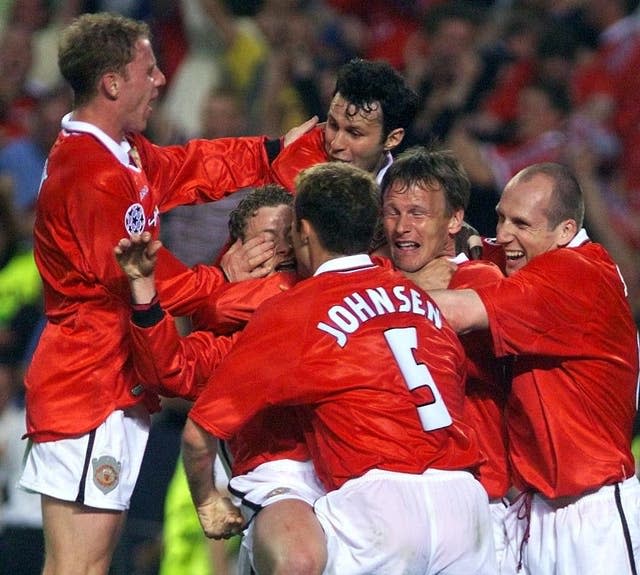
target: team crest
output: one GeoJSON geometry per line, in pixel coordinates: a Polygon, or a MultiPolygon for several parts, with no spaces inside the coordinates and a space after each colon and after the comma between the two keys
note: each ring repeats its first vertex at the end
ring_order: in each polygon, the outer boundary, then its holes
{"type": "Polygon", "coordinates": [[[144,231],[146,220],[146,218],[143,206],[138,203],[130,205],[125,214],[124,222],[126,231],[129,235],[140,234],[144,231]]]}
{"type": "Polygon", "coordinates": [[[115,489],[119,483],[121,466],[112,456],[102,456],[92,460],[93,472],[93,481],[97,488],[105,495],[115,489]]]}

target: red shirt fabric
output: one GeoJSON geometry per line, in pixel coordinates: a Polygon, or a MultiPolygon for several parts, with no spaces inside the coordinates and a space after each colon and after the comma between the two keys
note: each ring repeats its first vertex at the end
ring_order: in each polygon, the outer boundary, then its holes
{"type": "MultiPolygon", "coordinates": [[[[505,360],[496,358],[492,349],[491,333],[487,330],[482,330],[461,335],[460,339],[467,355],[466,406],[465,416],[468,423],[477,431],[479,446],[485,457],[478,471],[478,478],[492,500],[504,497],[511,486],[511,480],[506,445],[506,430],[504,414],[509,386],[508,365],[505,360]]],[[[449,289],[476,289],[497,284],[504,276],[498,267],[490,262],[465,260],[460,262],[449,284],[449,289]]]]}
{"type": "MultiPolygon", "coordinates": [[[[142,327],[132,323],[133,355],[137,375],[153,389],[195,400],[201,392],[212,374],[237,338],[240,331],[261,303],[295,284],[297,277],[289,272],[279,272],[266,278],[226,284],[210,295],[209,305],[198,311],[196,329],[184,338],[179,336],[172,318],[165,315],[161,321],[150,327],[142,327]],[[231,337],[217,337],[224,332],[231,337]]],[[[282,459],[307,461],[310,457],[295,409],[278,407],[260,412],[227,442],[227,451],[230,456],[233,475],[245,474],[264,462],[282,459]]]]}
{"type": "Polygon", "coordinates": [[[113,255],[113,248],[121,237],[147,230],[156,238],[159,232],[159,212],[184,204],[215,200],[238,189],[271,181],[263,138],[248,138],[193,141],[185,146],[157,147],[140,135],[131,136],[130,141],[138,151],[141,170],[131,165],[126,150],[92,125],[64,118],[62,130],[50,153],[38,200],[34,234],[35,258],[43,280],[45,309],[48,320],[26,376],[27,436],[37,441],[46,441],[83,434],[97,427],[112,411],[145,401],[150,410],[159,408],[156,394],[142,391],[140,380],[135,376],[130,353],[131,342],[128,326],[130,312],[128,284],[113,255]]]}
{"type": "Polygon", "coordinates": [[[368,255],[340,258],[322,265],[315,277],[299,282],[295,287],[270,299],[259,308],[194,405],[189,416],[212,435],[226,440],[232,437],[266,407],[298,406],[305,426],[306,438],[319,478],[329,490],[374,468],[419,474],[428,468],[449,469],[474,469],[481,459],[474,431],[464,423],[464,354],[460,342],[427,295],[399,273],[373,265],[368,255]],[[418,413],[425,415],[424,428],[418,413]],[[408,386],[418,384],[413,394],[408,386]],[[442,407],[451,419],[443,415],[442,407]]]}
{"type": "Polygon", "coordinates": [[[299,172],[306,168],[319,163],[328,162],[330,159],[325,150],[324,127],[317,126],[281,150],[272,163],[271,168],[274,181],[284,187],[293,194],[295,190],[295,179],[299,172]]]}
{"type": "Polygon", "coordinates": [[[507,403],[506,418],[510,458],[517,488],[534,490],[548,497],[575,496],[604,485],[621,481],[634,474],[634,463],[630,448],[638,385],[638,357],[637,332],[625,294],[625,289],[616,265],[600,245],[590,242],[583,230],[568,247],[540,254],[515,274],[501,280],[496,286],[477,289],[488,313],[496,356],[514,355],[512,387],[507,403]]]}

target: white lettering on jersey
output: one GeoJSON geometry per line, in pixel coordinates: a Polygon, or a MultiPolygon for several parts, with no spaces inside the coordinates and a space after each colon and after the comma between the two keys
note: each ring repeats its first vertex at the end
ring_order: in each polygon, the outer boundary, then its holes
{"type": "Polygon", "coordinates": [[[327,321],[319,322],[316,327],[335,338],[338,345],[343,348],[348,340],[348,335],[354,333],[363,324],[372,318],[390,313],[411,313],[425,317],[439,329],[443,326],[439,309],[430,301],[424,302],[421,293],[406,286],[399,285],[393,287],[390,292],[381,287],[365,289],[363,293],[355,292],[344,298],[343,303],[332,306],[327,313],[327,321]]]}

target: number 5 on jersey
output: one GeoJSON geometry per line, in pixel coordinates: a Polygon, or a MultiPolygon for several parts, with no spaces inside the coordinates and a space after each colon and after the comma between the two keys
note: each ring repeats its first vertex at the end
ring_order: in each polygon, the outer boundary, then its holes
{"type": "Polygon", "coordinates": [[[418,413],[423,429],[430,431],[443,428],[452,424],[452,419],[432,376],[426,365],[416,363],[413,352],[417,347],[417,335],[415,327],[390,329],[385,332],[385,337],[401,372],[406,385],[411,392],[419,396],[418,413]]]}

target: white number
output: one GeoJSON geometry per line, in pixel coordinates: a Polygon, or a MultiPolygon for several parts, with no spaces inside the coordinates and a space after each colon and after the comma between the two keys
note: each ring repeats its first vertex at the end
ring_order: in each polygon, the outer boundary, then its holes
{"type": "Polygon", "coordinates": [[[436,385],[426,365],[416,363],[412,350],[417,349],[417,335],[415,327],[391,329],[385,332],[385,337],[388,344],[400,369],[406,385],[410,391],[415,392],[427,387],[430,392],[428,402],[421,404],[417,408],[423,429],[430,431],[446,427],[452,424],[452,419],[436,385]]]}

